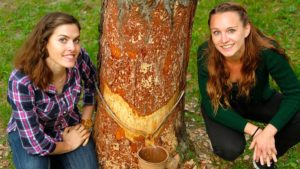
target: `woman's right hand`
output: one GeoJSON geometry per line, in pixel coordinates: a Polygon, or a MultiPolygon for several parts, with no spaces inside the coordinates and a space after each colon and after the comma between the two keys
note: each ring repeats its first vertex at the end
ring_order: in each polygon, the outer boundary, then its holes
{"type": "Polygon", "coordinates": [[[277,131],[277,129],[271,125],[269,123],[263,130],[259,130],[254,136],[250,146],[250,149],[254,149],[253,159],[258,162],[259,160],[261,164],[262,165],[266,164],[269,166],[271,165],[271,161],[276,162],[277,162],[277,156],[276,158],[277,151],[275,145],[275,139],[274,137],[277,131]]]}
{"type": "Polygon", "coordinates": [[[69,147],[70,145],[71,150],[74,150],[78,148],[84,141],[90,137],[90,133],[89,130],[85,129],[84,125],[78,124],[77,125],[65,128],[65,129],[63,133],[63,142],[65,142],[69,147]]]}

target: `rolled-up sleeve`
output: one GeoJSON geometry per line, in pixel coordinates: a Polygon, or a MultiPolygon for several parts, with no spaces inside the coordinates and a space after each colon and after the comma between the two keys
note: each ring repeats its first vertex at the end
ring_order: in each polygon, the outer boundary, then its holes
{"type": "Polygon", "coordinates": [[[9,103],[11,104],[12,108],[13,117],[16,122],[18,131],[21,139],[22,144],[25,150],[30,154],[34,154],[43,156],[48,154],[55,150],[55,141],[51,137],[44,133],[43,126],[39,123],[38,116],[36,111],[35,102],[34,91],[30,84],[25,85],[20,81],[14,80],[9,81],[8,96],[9,103]]]}
{"type": "Polygon", "coordinates": [[[91,60],[89,56],[86,51],[82,49],[81,51],[81,55],[82,59],[80,62],[79,67],[80,67],[79,69],[84,85],[83,101],[84,105],[91,105],[95,104],[96,100],[95,102],[96,80],[96,69],[91,60]]]}

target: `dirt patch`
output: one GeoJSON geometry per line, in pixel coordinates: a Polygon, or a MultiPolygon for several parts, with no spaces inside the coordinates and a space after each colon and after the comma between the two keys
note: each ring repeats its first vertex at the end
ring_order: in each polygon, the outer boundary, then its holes
{"type": "Polygon", "coordinates": [[[0,169],[4,168],[2,169],[12,168],[11,159],[10,161],[11,156],[10,149],[8,144],[6,130],[5,131],[6,125],[3,124],[3,122],[0,122],[0,153],[0,169]]]}

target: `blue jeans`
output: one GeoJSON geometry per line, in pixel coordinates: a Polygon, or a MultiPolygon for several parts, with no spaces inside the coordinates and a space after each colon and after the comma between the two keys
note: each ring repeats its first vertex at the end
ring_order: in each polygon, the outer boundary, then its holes
{"type": "Polygon", "coordinates": [[[16,169],[97,169],[99,168],[96,155],[94,142],[90,137],[88,144],[85,146],[81,146],[75,150],[71,152],[59,155],[51,155],[45,156],[31,155],[26,152],[22,145],[19,135],[17,131],[13,131],[8,134],[8,139],[13,155],[13,159],[16,169]]]}

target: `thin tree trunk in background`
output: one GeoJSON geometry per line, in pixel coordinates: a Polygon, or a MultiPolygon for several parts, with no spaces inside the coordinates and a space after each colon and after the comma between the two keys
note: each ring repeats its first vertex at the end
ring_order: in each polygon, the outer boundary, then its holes
{"type": "Polygon", "coordinates": [[[94,134],[99,160],[103,168],[137,168],[137,162],[136,153],[141,146],[150,145],[161,145],[167,149],[171,156],[175,154],[176,147],[181,136],[179,131],[184,129],[182,118],[182,114],[184,107],[184,100],[182,96],[186,83],[186,75],[191,39],[191,34],[193,19],[198,0],[104,0],[102,6],[100,26],[99,27],[100,34],[98,63],[99,67],[99,78],[100,82],[99,86],[101,94],[95,119],[94,134]]]}

